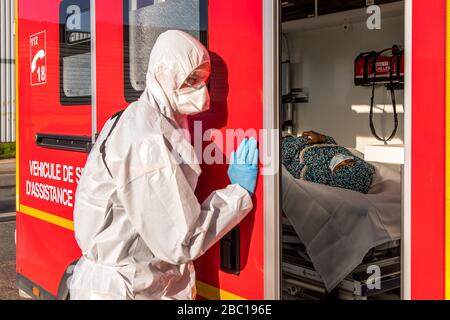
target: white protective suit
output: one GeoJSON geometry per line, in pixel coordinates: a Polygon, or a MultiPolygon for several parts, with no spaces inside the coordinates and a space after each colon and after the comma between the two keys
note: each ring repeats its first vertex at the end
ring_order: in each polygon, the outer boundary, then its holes
{"type": "Polygon", "coordinates": [[[252,208],[252,201],[248,192],[239,185],[230,185],[224,189],[213,192],[203,204],[199,203],[194,193],[201,170],[197,163],[192,145],[177,129],[185,124],[185,115],[201,112],[209,107],[209,98],[206,86],[178,90],[187,78],[199,65],[211,63],[208,52],[195,38],[180,31],[167,31],[159,37],[151,53],[147,77],[147,87],[140,100],[130,105],[121,116],[105,145],[106,167],[99,146],[105,139],[114,123],[114,119],[107,121],[90,154],[77,190],[74,213],[75,235],[83,254],[76,267],[69,283],[71,299],[195,299],[195,273],[193,262],[241,221],[252,208]]]}

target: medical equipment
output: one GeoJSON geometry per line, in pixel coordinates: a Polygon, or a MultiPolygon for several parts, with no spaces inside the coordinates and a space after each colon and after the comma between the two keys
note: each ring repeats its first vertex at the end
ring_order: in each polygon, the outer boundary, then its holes
{"type": "Polygon", "coordinates": [[[395,90],[403,89],[404,77],[404,50],[402,50],[395,44],[392,48],[388,48],[378,52],[373,51],[361,53],[355,60],[354,74],[354,82],[356,86],[371,86],[372,90],[370,108],[370,128],[373,135],[376,139],[386,143],[394,138],[397,132],[398,126],[398,116],[396,106],[395,90]],[[394,115],[394,128],[390,136],[386,138],[379,136],[373,124],[374,104],[375,87],[380,84],[385,85],[386,89],[390,91],[394,115]],[[385,54],[390,51],[390,55],[385,54]]]}
{"type": "Polygon", "coordinates": [[[388,84],[395,83],[402,84],[404,81],[404,51],[397,46],[395,44],[392,48],[388,48],[378,52],[373,51],[361,53],[355,60],[355,85],[369,86],[375,83],[378,84],[388,84]],[[385,54],[390,51],[390,55],[385,54]]]}

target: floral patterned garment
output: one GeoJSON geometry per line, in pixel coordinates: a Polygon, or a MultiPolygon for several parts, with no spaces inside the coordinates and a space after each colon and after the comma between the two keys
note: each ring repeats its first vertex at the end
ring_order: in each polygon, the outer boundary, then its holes
{"type": "Polygon", "coordinates": [[[282,163],[286,168],[295,178],[336,187],[357,191],[365,194],[369,191],[375,171],[375,169],[372,165],[358,157],[354,156],[348,149],[337,145],[332,137],[327,137],[324,144],[309,145],[306,137],[285,136],[282,140],[281,148],[282,158],[282,163]],[[333,172],[330,168],[330,164],[332,160],[337,155],[351,156],[355,161],[353,165],[341,167],[333,172]]]}

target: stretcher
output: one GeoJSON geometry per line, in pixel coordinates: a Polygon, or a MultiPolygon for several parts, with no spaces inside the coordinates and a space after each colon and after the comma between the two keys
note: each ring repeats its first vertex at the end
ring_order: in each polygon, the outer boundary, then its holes
{"type": "Polygon", "coordinates": [[[306,247],[301,242],[292,226],[287,218],[283,218],[283,252],[282,256],[283,288],[284,299],[313,300],[319,300],[333,297],[345,300],[361,300],[386,298],[391,299],[399,299],[400,279],[400,240],[396,240],[385,243],[374,248],[368,252],[362,262],[348,275],[340,282],[332,292],[328,292],[321,277],[314,267],[306,251],[306,247]],[[379,269],[379,277],[372,272],[374,267],[379,269]],[[374,285],[379,280],[379,286],[374,285]]]}
{"type": "Polygon", "coordinates": [[[294,178],[283,166],[282,171],[282,209],[292,226],[304,246],[317,272],[321,275],[326,288],[330,293],[351,272],[359,265],[367,253],[380,245],[400,239],[401,233],[401,182],[400,167],[373,163],[376,171],[370,190],[366,195],[355,191],[332,187],[294,178]]]}

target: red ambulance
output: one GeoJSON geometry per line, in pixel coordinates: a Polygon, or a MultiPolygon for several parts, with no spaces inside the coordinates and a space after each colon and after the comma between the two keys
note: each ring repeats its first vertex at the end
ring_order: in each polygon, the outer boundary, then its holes
{"type": "MultiPolygon", "coordinates": [[[[450,209],[447,168],[450,163],[446,150],[448,102],[446,71],[448,52],[447,39],[449,3],[444,0],[367,1],[297,0],[248,0],[234,1],[211,0],[16,0],[17,124],[17,268],[19,289],[38,299],[68,299],[67,279],[81,254],[74,237],[73,208],[76,187],[89,152],[104,123],[115,113],[139,98],[145,86],[145,74],[150,51],[158,34],[169,29],[181,29],[199,38],[211,52],[213,72],[210,85],[212,104],[210,112],[191,118],[202,123],[202,132],[215,128],[225,135],[227,129],[282,130],[285,118],[283,87],[284,38],[286,34],[290,56],[290,79],[305,81],[307,101],[290,103],[296,114],[293,121],[303,128],[302,121],[330,118],[327,129],[339,137],[357,138],[358,132],[351,127],[361,121],[367,131],[366,113],[351,125],[322,109],[312,110],[308,106],[327,94],[337,101],[344,92],[340,84],[354,88],[352,62],[359,52],[384,49],[384,43],[400,45],[405,51],[405,76],[403,90],[395,91],[404,106],[398,136],[404,155],[401,185],[401,237],[397,243],[401,248],[381,270],[388,272],[382,283],[402,299],[443,299],[450,296],[450,266],[448,213],[450,209]],[[330,79],[330,69],[320,68],[333,60],[346,71],[335,79],[336,87],[317,86],[313,76],[321,73],[321,79],[330,79]],[[372,15],[367,6],[380,9],[381,29],[372,30],[364,25],[372,15]],[[334,37],[347,37],[348,42],[331,45],[330,35],[342,28],[334,37]]],[[[287,236],[283,223],[283,197],[281,169],[260,176],[254,202],[254,210],[235,230],[196,262],[198,296],[207,299],[249,299],[326,298],[327,294],[313,278],[291,273],[315,271],[304,264],[289,270],[292,261],[285,256],[284,241],[287,236]]],[[[227,164],[203,164],[197,195],[201,201],[212,191],[228,184],[227,164]]],[[[371,299],[366,283],[347,276],[339,287],[340,297],[371,299]]],[[[279,140],[261,135],[259,139],[261,150],[272,163],[262,160],[261,167],[280,164],[279,140]]],[[[369,97],[360,100],[354,106],[367,104],[369,97]]],[[[390,246],[385,252],[394,252],[390,246]]]]}

